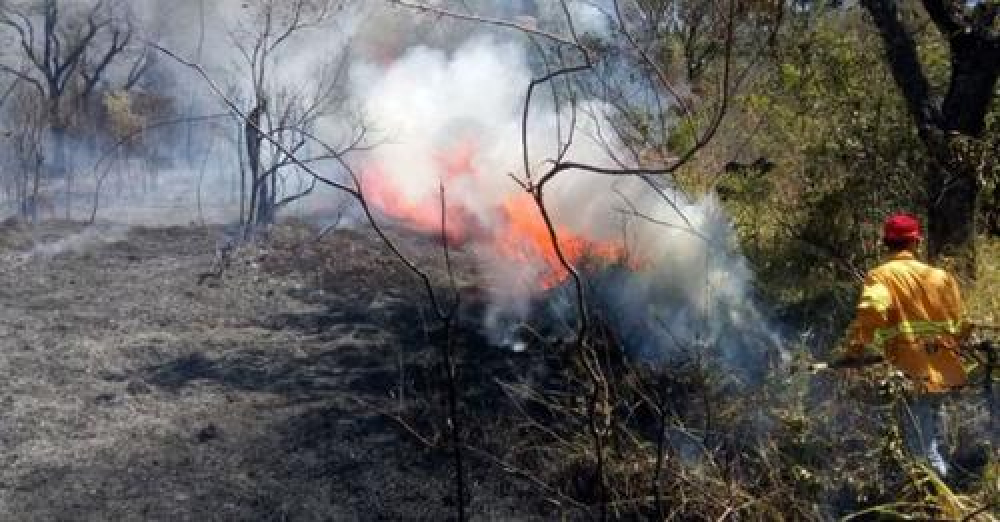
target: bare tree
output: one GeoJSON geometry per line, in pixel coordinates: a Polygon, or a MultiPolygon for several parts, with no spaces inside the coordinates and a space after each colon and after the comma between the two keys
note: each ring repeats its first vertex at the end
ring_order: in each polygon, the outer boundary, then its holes
{"type": "MultiPolygon", "coordinates": [[[[249,204],[247,222],[251,224],[267,224],[272,222],[280,208],[312,192],[316,186],[316,179],[301,172],[301,165],[334,158],[325,150],[312,155],[307,154],[308,134],[321,118],[334,116],[347,121],[350,117],[345,96],[341,92],[346,71],[347,53],[345,49],[320,66],[307,87],[290,85],[277,77],[280,72],[278,63],[286,44],[307,31],[320,31],[331,20],[332,14],[343,9],[350,0],[296,1],[260,0],[253,5],[254,15],[249,26],[233,32],[233,40],[241,54],[251,87],[249,107],[244,125],[244,135],[249,171],[249,204]],[[282,143],[282,147],[275,147],[274,142],[282,143]]],[[[359,144],[364,135],[364,129],[358,126],[358,132],[353,144],[359,144]]]]}
{"type": "MultiPolygon", "coordinates": [[[[79,94],[83,97],[90,95],[104,76],[108,68],[125,49],[133,38],[133,27],[128,19],[121,20],[114,17],[113,13],[119,6],[110,0],[99,0],[84,12],[62,12],[58,0],[45,0],[39,5],[35,3],[5,3],[0,9],[0,24],[14,30],[18,38],[18,45],[30,69],[22,69],[6,64],[0,64],[0,69],[21,78],[35,87],[40,95],[47,99],[51,126],[55,129],[64,129],[66,124],[64,116],[64,100],[74,85],[72,81],[80,75],[79,94]]],[[[134,83],[135,71],[129,73],[128,83],[134,83]]]]}
{"type": "MultiPolygon", "coordinates": [[[[39,97],[46,102],[52,153],[52,166],[57,174],[67,174],[67,194],[72,190],[72,174],[67,165],[67,134],[72,123],[72,109],[83,105],[107,77],[111,66],[121,59],[134,39],[134,30],[130,17],[119,15],[127,7],[114,0],[98,0],[85,6],[52,0],[7,2],[0,6],[0,25],[13,32],[18,51],[15,63],[0,63],[0,70],[12,75],[32,86],[39,97]],[[76,106],[71,104],[70,98],[80,103],[76,106]]],[[[144,70],[141,58],[130,68],[123,85],[133,86],[144,70]]],[[[67,214],[72,203],[67,198],[67,214]]]]}
{"type": "Polygon", "coordinates": [[[8,110],[9,122],[13,131],[8,133],[14,166],[11,177],[14,187],[14,197],[17,204],[17,213],[21,217],[36,223],[39,218],[39,210],[50,205],[43,201],[41,190],[42,169],[44,160],[44,141],[47,124],[46,110],[40,99],[33,96],[29,90],[22,88],[16,92],[17,107],[8,110]]]}

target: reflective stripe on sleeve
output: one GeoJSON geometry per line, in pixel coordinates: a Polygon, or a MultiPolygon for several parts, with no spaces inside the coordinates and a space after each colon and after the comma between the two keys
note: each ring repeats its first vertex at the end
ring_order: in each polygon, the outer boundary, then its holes
{"type": "Polygon", "coordinates": [[[873,343],[875,347],[881,349],[886,342],[899,336],[903,336],[909,340],[916,340],[921,337],[942,334],[959,335],[963,327],[963,320],[947,320],[945,321],[904,321],[891,327],[875,329],[873,343]]]}

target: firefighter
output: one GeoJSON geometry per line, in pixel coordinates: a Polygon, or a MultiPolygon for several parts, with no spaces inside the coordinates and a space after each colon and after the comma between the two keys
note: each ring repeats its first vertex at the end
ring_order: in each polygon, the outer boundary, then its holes
{"type": "Polygon", "coordinates": [[[924,459],[943,477],[948,474],[949,467],[944,456],[944,425],[943,400],[948,394],[965,386],[967,377],[960,352],[961,345],[969,330],[963,319],[963,304],[957,282],[949,273],[919,261],[916,255],[921,238],[919,221],[909,214],[895,214],[886,219],[883,229],[883,242],[889,253],[889,260],[869,272],[865,279],[857,309],[857,315],[848,332],[848,345],[842,357],[833,363],[816,365],[819,369],[833,367],[856,367],[883,360],[890,364],[904,376],[911,398],[900,413],[901,429],[907,450],[916,457],[924,459]]]}

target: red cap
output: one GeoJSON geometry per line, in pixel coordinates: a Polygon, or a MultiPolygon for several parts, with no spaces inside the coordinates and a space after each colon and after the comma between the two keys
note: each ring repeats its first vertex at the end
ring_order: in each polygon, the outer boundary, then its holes
{"type": "Polygon", "coordinates": [[[902,213],[890,216],[885,222],[883,230],[883,239],[892,241],[919,240],[921,239],[919,219],[909,214],[902,213]]]}

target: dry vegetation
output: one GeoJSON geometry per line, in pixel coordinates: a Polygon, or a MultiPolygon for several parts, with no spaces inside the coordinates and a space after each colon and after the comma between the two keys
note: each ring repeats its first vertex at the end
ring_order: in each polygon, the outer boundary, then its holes
{"type": "MultiPolygon", "coordinates": [[[[427,359],[408,281],[368,236],[350,233],[330,235],[329,247],[352,248],[354,256],[337,256],[321,293],[312,280],[276,270],[272,260],[291,253],[265,245],[240,248],[222,277],[197,285],[198,274],[212,269],[220,229],[185,228],[116,230],[55,223],[33,227],[8,223],[0,231],[5,267],[0,285],[4,414],[0,503],[4,520],[246,520],[443,519],[448,517],[448,471],[440,456],[414,440],[385,414],[414,403],[412,398],[395,393],[401,384],[409,391],[427,359]],[[59,251],[43,248],[68,239],[84,238],[59,251]]],[[[526,493],[500,476],[474,470],[472,476],[483,488],[475,509],[484,517],[528,517],[531,504],[517,500],[526,493]]]]}
{"type": "MultiPolygon", "coordinates": [[[[631,2],[384,2],[392,8],[358,24],[350,0],[213,2],[23,1],[0,2],[0,23],[11,45],[3,57],[6,148],[0,149],[7,220],[0,225],[0,364],[7,377],[2,384],[0,519],[7,520],[519,520],[997,520],[1000,486],[998,431],[987,402],[997,402],[996,369],[983,373],[949,405],[951,458],[959,471],[945,483],[902,452],[895,419],[908,393],[884,368],[814,376],[803,368],[831,355],[853,309],[859,279],[878,258],[878,224],[889,211],[924,208],[930,245],[970,268],[967,246],[980,225],[979,278],[966,292],[971,318],[990,326],[979,335],[996,340],[1000,294],[996,150],[999,124],[994,63],[975,53],[997,43],[995,2],[967,2],[962,21],[949,1],[902,2],[875,0],[850,3],[647,0],[631,2]],[[320,230],[311,223],[277,219],[293,210],[330,211],[317,187],[340,190],[340,218],[363,207],[372,224],[392,215],[433,235],[439,205],[410,205],[400,190],[424,170],[440,188],[442,218],[493,215],[497,201],[479,209],[479,175],[509,176],[511,217],[540,211],[542,243],[565,230],[549,211],[581,209],[580,239],[618,215],[591,216],[586,204],[619,190],[615,185],[583,184],[563,202],[547,183],[587,172],[645,181],[675,212],[687,193],[717,199],[733,221],[732,250],[744,253],[756,280],[750,300],[768,308],[762,323],[795,333],[751,368],[713,358],[719,346],[682,338],[669,365],[623,355],[624,336],[577,272],[620,262],[556,254],[570,278],[530,303],[531,324],[512,324],[503,343],[483,330],[486,307],[506,274],[480,272],[473,252],[443,250],[436,238],[386,224],[383,237],[362,226],[320,230]],[[461,55],[466,41],[509,42],[528,43],[524,63],[497,70],[447,58],[448,81],[423,86],[421,76],[438,77],[426,63],[384,93],[375,77],[416,55],[461,55]],[[410,118],[421,125],[412,137],[373,117],[379,107],[417,105],[448,84],[474,89],[475,112],[492,105],[512,121],[489,121],[469,132],[484,149],[444,150],[479,121],[446,103],[410,118]],[[147,219],[240,221],[240,226],[136,228],[72,223],[70,218],[130,220],[132,211],[147,219]],[[614,169],[579,161],[570,150],[590,140],[616,157],[614,169]],[[408,140],[435,145],[400,153],[411,165],[380,165],[380,151],[408,140]],[[575,298],[580,327],[554,325],[554,301],[575,298]],[[489,100],[507,73],[522,79],[511,108],[489,100]],[[521,156],[525,165],[486,165],[486,156],[521,156]],[[882,53],[894,41],[915,56],[910,62],[882,53]],[[969,104],[970,122],[949,121],[955,107],[969,104]],[[529,123],[552,108],[554,129],[529,123]],[[406,176],[372,180],[390,166],[406,176]],[[374,67],[360,79],[350,76],[358,64],[374,67]]],[[[690,275],[665,261],[670,277],[690,275]]]]}
{"type": "MultiPolygon", "coordinates": [[[[761,382],[736,382],[711,359],[695,357],[666,367],[650,367],[622,356],[610,330],[596,336],[591,346],[610,388],[609,411],[597,413],[588,407],[589,376],[569,346],[537,341],[520,354],[490,345],[477,334],[476,274],[459,254],[459,281],[467,305],[457,337],[464,445],[467,456],[486,472],[487,482],[469,486],[474,514],[489,482],[508,479],[531,489],[540,516],[679,519],[820,520],[847,518],[990,520],[1000,496],[996,433],[992,433],[982,381],[952,402],[949,438],[958,472],[945,483],[903,453],[894,415],[907,398],[904,388],[881,368],[846,375],[813,375],[797,369],[809,356],[809,346],[788,346],[798,360],[776,365],[761,382]],[[601,418],[602,466],[598,468],[592,426],[594,416],[601,418]]],[[[432,350],[390,394],[408,398],[387,415],[419,445],[445,450],[443,369],[432,350]]],[[[353,263],[341,254],[359,248],[355,232],[338,231],[321,242],[311,242],[308,228],[285,228],[284,266],[312,276],[320,287],[342,277],[353,263]]],[[[440,266],[440,249],[431,242],[407,242],[423,266],[440,266]]],[[[991,296],[992,265],[985,263],[981,282],[969,298],[975,316],[984,296],[991,296]]],[[[390,286],[407,287],[406,277],[390,281],[366,264],[357,271],[390,286]]],[[[391,268],[395,261],[387,254],[377,266],[391,268]]],[[[444,285],[444,272],[434,279],[444,285]]]]}
{"type": "MultiPolygon", "coordinates": [[[[5,417],[0,502],[18,520],[235,520],[446,519],[455,512],[447,452],[445,393],[436,335],[422,318],[422,290],[388,250],[362,231],[334,230],[317,239],[318,230],[295,223],[274,228],[268,240],[236,247],[220,277],[197,278],[217,266],[216,251],[228,232],[221,228],[118,229],[47,223],[34,228],[8,222],[0,232],[5,261],[2,310],[5,417]]],[[[522,353],[490,345],[479,331],[477,276],[469,260],[456,253],[456,272],[465,304],[453,340],[457,349],[469,515],[474,519],[586,519],[590,517],[747,520],[918,517],[987,520],[1000,495],[996,453],[991,453],[982,397],[971,391],[952,406],[954,458],[963,472],[946,486],[900,452],[888,405],[904,396],[875,373],[845,379],[776,370],[754,386],[734,383],[710,361],[694,359],[668,367],[638,367],[618,353],[610,336],[593,345],[612,393],[603,433],[603,481],[597,481],[585,373],[565,347],[535,341],[522,353]]],[[[411,237],[401,245],[425,266],[440,267],[440,249],[433,241],[411,237]]],[[[443,289],[448,284],[444,270],[431,273],[443,289]]]]}

